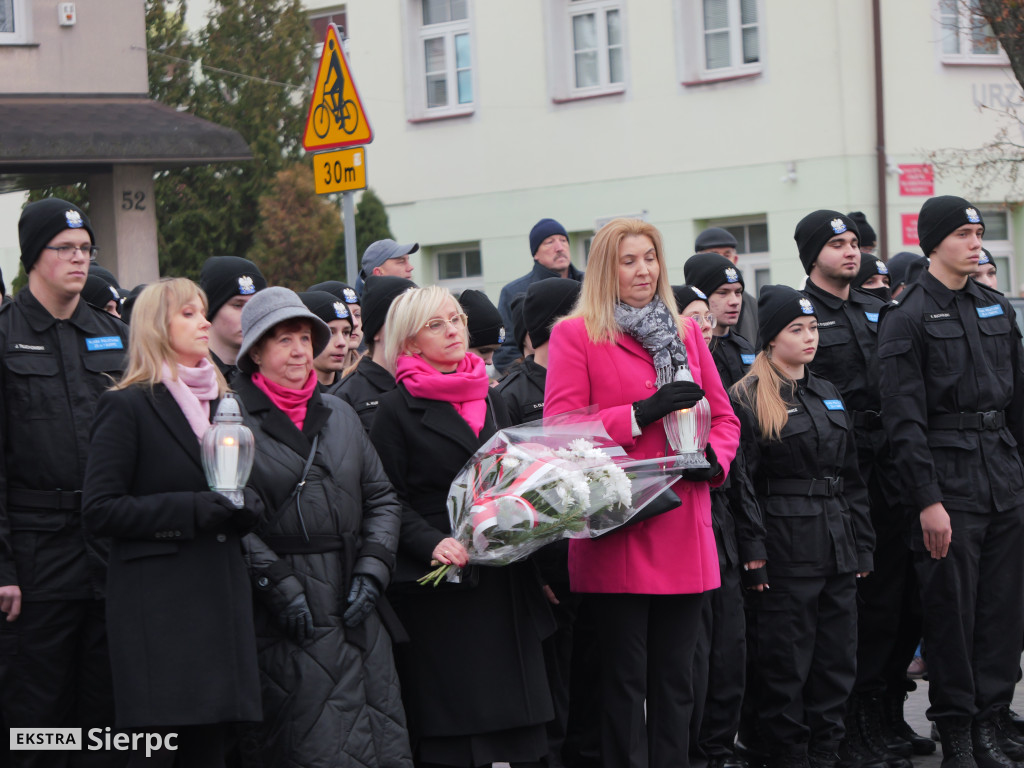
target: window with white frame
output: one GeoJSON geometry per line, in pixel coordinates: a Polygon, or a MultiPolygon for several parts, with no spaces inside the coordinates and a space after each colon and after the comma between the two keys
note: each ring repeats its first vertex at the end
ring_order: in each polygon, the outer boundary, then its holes
{"type": "Polygon", "coordinates": [[[756,297],[761,287],[770,282],[771,276],[767,220],[764,218],[742,220],[708,221],[706,227],[718,226],[730,232],[737,240],[738,267],[743,273],[749,292],[756,297]]]}
{"type": "Polygon", "coordinates": [[[434,252],[434,261],[436,265],[437,283],[451,290],[458,292],[469,288],[482,289],[484,284],[482,270],[481,250],[477,244],[466,246],[446,246],[434,252]]]}
{"type": "Polygon", "coordinates": [[[762,42],[763,0],[677,0],[677,11],[679,47],[681,52],[684,85],[751,75],[761,72],[763,67],[762,42]]]}
{"type": "Polygon", "coordinates": [[[1008,59],[994,36],[992,28],[980,14],[978,10],[978,0],[938,0],[938,20],[940,29],[941,57],[943,62],[953,64],[987,64],[1004,65],[1008,63],[1008,59]]]}
{"type": "Polygon", "coordinates": [[[349,31],[347,27],[347,17],[345,5],[334,7],[314,10],[307,15],[313,30],[314,47],[314,59],[319,60],[322,54],[323,45],[329,24],[333,23],[338,27],[340,35],[343,40],[349,37],[349,31]]]}
{"type": "Polygon", "coordinates": [[[474,105],[474,82],[470,0],[410,0],[407,7],[411,30],[411,47],[410,54],[412,82],[410,106],[414,117],[423,118],[452,116],[471,113],[474,105]]]}
{"type": "Polygon", "coordinates": [[[621,0],[544,0],[547,17],[545,32],[548,47],[549,77],[552,97],[556,101],[566,101],[622,93],[626,86],[628,60],[625,23],[625,3],[621,0]]]}
{"type": "Polygon", "coordinates": [[[31,34],[30,4],[29,0],[0,0],[0,45],[24,44],[30,42],[31,34]]]}
{"type": "Polygon", "coordinates": [[[983,245],[991,254],[997,270],[998,289],[1004,293],[1011,296],[1015,295],[1014,252],[1011,236],[1009,216],[1005,209],[996,207],[988,208],[979,206],[979,210],[984,221],[985,227],[983,239],[983,245]]]}

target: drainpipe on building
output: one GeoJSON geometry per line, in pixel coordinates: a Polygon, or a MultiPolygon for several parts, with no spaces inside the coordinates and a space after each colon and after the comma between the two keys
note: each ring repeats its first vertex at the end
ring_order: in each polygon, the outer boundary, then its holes
{"type": "Polygon", "coordinates": [[[876,132],[876,163],[878,206],[879,213],[878,226],[878,256],[883,262],[888,260],[888,238],[887,181],[887,155],[886,150],[882,58],[881,22],[880,17],[880,0],[872,0],[872,18],[874,53],[874,69],[876,132]]]}

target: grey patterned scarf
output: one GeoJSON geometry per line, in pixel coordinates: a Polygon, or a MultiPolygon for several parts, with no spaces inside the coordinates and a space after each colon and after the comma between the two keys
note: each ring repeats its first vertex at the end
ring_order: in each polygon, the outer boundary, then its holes
{"type": "Polygon", "coordinates": [[[622,303],[617,304],[615,308],[615,318],[620,330],[632,337],[652,356],[657,374],[657,388],[673,381],[675,369],[681,366],[688,367],[686,350],[669,310],[659,297],[655,296],[651,302],[642,308],[635,308],[622,303]]]}

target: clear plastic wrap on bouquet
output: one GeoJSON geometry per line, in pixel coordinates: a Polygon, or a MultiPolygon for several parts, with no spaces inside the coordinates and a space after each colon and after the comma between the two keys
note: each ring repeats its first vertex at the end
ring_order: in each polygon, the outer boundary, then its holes
{"type": "MultiPolygon", "coordinates": [[[[523,559],[549,543],[564,538],[594,538],[624,525],[679,478],[682,467],[677,456],[641,460],[632,458],[609,437],[594,407],[501,430],[474,454],[451,484],[447,504],[453,536],[465,545],[473,564],[501,566],[523,559]]],[[[451,566],[442,566],[421,579],[421,583],[436,584],[443,578],[457,582],[460,570],[451,566]]]]}

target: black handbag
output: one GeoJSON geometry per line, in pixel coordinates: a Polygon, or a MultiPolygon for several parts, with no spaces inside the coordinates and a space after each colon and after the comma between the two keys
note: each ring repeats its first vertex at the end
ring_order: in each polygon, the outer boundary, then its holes
{"type": "Polygon", "coordinates": [[[608,534],[619,531],[677,508],[681,505],[681,499],[671,486],[663,491],[625,523],[621,526],[602,533],[595,538],[600,538],[608,534]]]}

